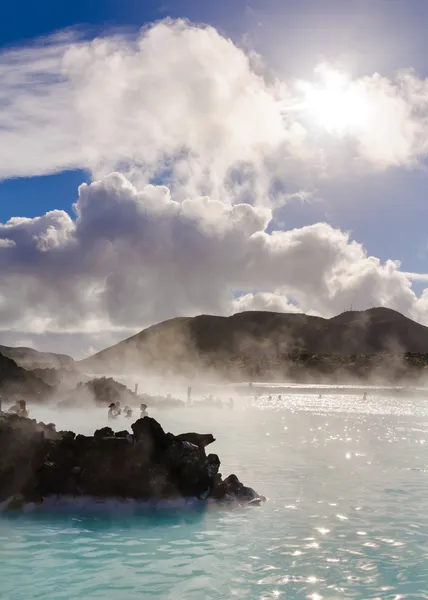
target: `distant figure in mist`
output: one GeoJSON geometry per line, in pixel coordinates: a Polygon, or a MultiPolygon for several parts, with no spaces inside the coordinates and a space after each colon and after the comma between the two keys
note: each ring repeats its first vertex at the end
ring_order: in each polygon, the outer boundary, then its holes
{"type": "Polygon", "coordinates": [[[234,408],[234,400],[231,396],[231,398],[229,398],[228,407],[229,409],[233,410],[234,408]]]}
{"type": "Polygon", "coordinates": [[[363,400],[367,400],[367,392],[364,392],[363,396],[363,400]]]}
{"type": "Polygon", "coordinates": [[[115,403],[116,408],[117,416],[121,415],[122,411],[122,409],[120,407],[120,403],[119,401],[115,403]]]}
{"type": "Polygon", "coordinates": [[[282,396],[280,393],[278,396],[278,401],[281,402],[282,400],[282,396]]]}
{"type": "Polygon", "coordinates": [[[322,394],[319,394],[318,399],[322,399],[322,394]]]}
{"type": "Polygon", "coordinates": [[[125,406],[124,411],[124,416],[127,418],[132,418],[133,413],[132,409],[128,406],[125,406]]]}
{"type": "Polygon", "coordinates": [[[190,405],[191,403],[191,398],[192,390],[191,386],[188,386],[187,391],[187,404],[190,405]]]}
{"type": "Polygon", "coordinates": [[[117,408],[115,403],[111,403],[108,408],[109,408],[108,413],[108,420],[113,420],[117,418],[118,417],[117,408]]]}
{"type": "Polygon", "coordinates": [[[141,404],[140,407],[140,418],[144,418],[144,417],[148,416],[147,409],[147,405],[145,404],[141,404]]]}
{"type": "Polygon", "coordinates": [[[23,417],[28,418],[29,414],[29,413],[26,406],[26,401],[24,400],[18,400],[16,403],[9,408],[8,413],[15,414],[21,417],[23,417]]]}

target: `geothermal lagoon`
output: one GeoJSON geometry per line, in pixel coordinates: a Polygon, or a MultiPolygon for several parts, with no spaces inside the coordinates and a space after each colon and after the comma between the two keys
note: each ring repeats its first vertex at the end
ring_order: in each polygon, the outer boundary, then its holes
{"type": "MultiPolygon", "coordinates": [[[[82,598],[117,599],[151,598],[174,599],[278,598],[319,600],[424,598],[428,587],[428,576],[426,499],[428,494],[428,400],[369,394],[366,400],[348,393],[318,397],[312,394],[272,396],[262,395],[249,407],[244,396],[235,399],[235,410],[185,409],[149,411],[167,431],[177,434],[185,431],[212,432],[217,441],[208,449],[220,455],[222,474],[236,473],[241,480],[268,498],[261,506],[219,506],[194,500],[151,508],[135,502],[80,500],[48,503],[42,508],[27,507],[22,511],[4,512],[0,517],[0,552],[1,598],[14,599],[75,600],[82,598]]],[[[58,428],[89,434],[108,423],[106,410],[94,408],[76,411],[29,406],[35,419],[56,423],[58,428]]],[[[116,427],[121,430],[129,424],[123,419],[116,427]]]]}

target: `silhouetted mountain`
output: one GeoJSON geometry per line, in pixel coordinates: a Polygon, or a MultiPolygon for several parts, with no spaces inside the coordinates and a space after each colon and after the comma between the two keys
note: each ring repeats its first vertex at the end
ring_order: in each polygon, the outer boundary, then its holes
{"type": "Polygon", "coordinates": [[[52,393],[52,388],[39,378],[32,372],[25,369],[17,365],[15,361],[0,354],[0,396],[6,396],[9,400],[14,394],[24,398],[39,399],[44,399],[52,393]]]}
{"type": "Polygon", "coordinates": [[[57,369],[62,368],[71,368],[74,364],[74,360],[68,355],[43,352],[38,351],[31,348],[21,347],[12,347],[0,345],[0,353],[4,356],[13,360],[20,366],[26,369],[49,369],[53,368],[57,369]]]}
{"type": "MultiPolygon", "coordinates": [[[[197,376],[201,369],[215,370],[222,375],[233,378],[284,375],[293,362],[330,356],[330,363],[337,363],[340,357],[351,357],[384,353],[399,355],[407,353],[428,353],[428,329],[393,310],[385,308],[374,308],[364,311],[350,311],[329,319],[293,313],[278,313],[255,311],[239,313],[229,317],[203,315],[191,318],[176,318],[155,325],[78,363],[86,372],[123,372],[139,370],[156,370],[161,372],[197,376]]],[[[322,370],[327,369],[324,361],[322,370]]]]}

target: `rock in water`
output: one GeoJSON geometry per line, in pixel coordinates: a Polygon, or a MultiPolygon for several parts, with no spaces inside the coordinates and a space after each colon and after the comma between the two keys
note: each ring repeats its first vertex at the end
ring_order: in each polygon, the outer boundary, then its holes
{"type": "Polygon", "coordinates": [[[104,428],[99,429],[94,432],[94,437],[99,438],[110,437],[114,437],[114,431],[109,427],[102,427],[104,428]]]}
{"type": "Polygon", "coordinates": [[[146,417],[137,420],[132,426],[133,436],[126,431],[114,433],[109,426],[95,431],[94,436],[76,435],[72,432],[57,432],[52,424],[47,425],[13,415],[5,415],[0,422],[0,503],[15,498],[14,505],[35,501],[42,502],[47,496],[93,496],[101,498],[121,497],[148,500],[174,499],[182,497],[195,497],[205,501],[211,498],[222,501],[236,501],[240,503],[259,503],[264,499],[251,488],[244,486],[234,474],[223,480],[219,472],[220,460],[216,454],[205,455],[205,447],[215,441],[211,434],[188,433],[176,436],[166,432],[154,418],[146,417]]]}
{"type": "Polygon", "coordinates": [[[212,434],[184,433],[186,434],[180,434],[176,436],[178,440],[185,441],[189,442],[195,445],[201,449],[216,441],[212,434]]]}

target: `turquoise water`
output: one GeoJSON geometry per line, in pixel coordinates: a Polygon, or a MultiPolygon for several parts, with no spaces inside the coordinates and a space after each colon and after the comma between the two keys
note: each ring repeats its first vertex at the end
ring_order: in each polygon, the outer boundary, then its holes
{"type": "MultiPolygon", "coordinates": [[[[212,447],[221,457],[223,474],[234,472],[246,483],[267,496],[269,501],[260,508],[226,509],[202,505],[148,512],[134,505],[56,507],[0,517],[0,599],[76,600],[89,598],[127,600],[138,598],[184,599],[275,598],[322,600],[357,599],[420,599],[428,597],[428,405],[427,401],[372,399],[366,402],[350,397],[293,396],[267,406],[266,398],[261,398],[258,406],[247,412],[183,410],[158,416],[165,428],[176,433],[194,429],[215,434],[218,440],[212,447]]],[[[60,425],[88,431],[101,424],[99,412],[84,416],[63,413],[54,417],[60,425]]],[[[43,410],[35,416],[54,419],[43,410]]]]}

